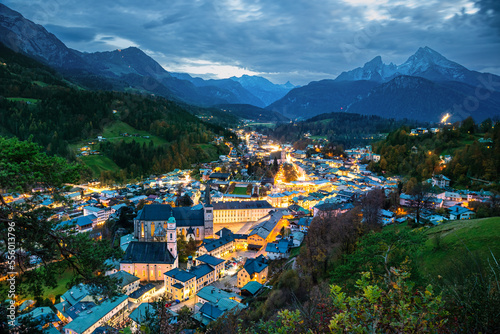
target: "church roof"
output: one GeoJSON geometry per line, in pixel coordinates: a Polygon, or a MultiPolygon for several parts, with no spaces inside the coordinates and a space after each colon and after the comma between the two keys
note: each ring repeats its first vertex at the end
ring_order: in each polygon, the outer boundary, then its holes
{"type": "Polygon", "coordinates": [[[175,259],[170,252],[167,247],[167,243],[163,242],[147,242],[131,241],[120,263],[157,263],[174,264],[175,259]]]}
{"type": "Polygon", "coordinates": [[[177,227],[204,226],[204,212],[203,208],[187,207],[177,207],[173,208],[169,205],[161,204],[152,204],[150,205],[146,205],[139,211],[136,220],[153,221],[166,221],[173,215],[176,221],[177,227]]]}
{"type": "Polygon", "coordinates": [[[247,209],[271,209],[274,207],[268,202],[264,200],[259,200],[257,201],[241,201],[235,202],[237,201],[229,202],[221,202],[213,203],[214,209],[215,210],[224,210],[247,209]]]}

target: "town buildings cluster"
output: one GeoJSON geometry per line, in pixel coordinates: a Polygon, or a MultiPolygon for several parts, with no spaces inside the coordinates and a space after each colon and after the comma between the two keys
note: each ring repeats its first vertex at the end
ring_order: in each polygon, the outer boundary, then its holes
{"type": "MultiPolygon", "coordinates": [[[[245,308],[244,298],[258,294],[264,289],[269,278],[269,262],[290,257],[292,251],[300,247],[314,217],[336,215],[352,209],[356,201],[369,191],[378,188],[383,189],[387,195],[398,191],[399,178],[378,176],[367,170],[360,160],[377,160],[381,157],[373,154],[370,147],[354,148],[346,151],[347,157],[328,157],[315,150],[311,153],[272,142],[259,133],[237,130],[242,140],[238,147],[232,147],[229,155],[217,162],[203,164],[199,170],[199,179],[193,178],[193,170],[177,170],[116,189],[100,188],[98,184],[85,184],[63,194],[70,201],[62,206],[48,197],[40,205],[56,209],[53,219],[62,220],[55,228],[89,234],[94,238],[101,238],[100,229],[108,219],[117,219],[125,211],[133,214],[133,233],[121,235],[120,246],[124,252],[122,259],[109,259],[107,263],[113,268],[105,274],[117,277],[122,294],[116,299],[102,300],[92,295],[85,285],[74,286],[56,301],[55,308],[37,307],[28,313],[35,318],[44,317],[43,325],[48,333],[60,330],[67,334],[81,334],[94,333],[103,326],[119,326],[126,324],[137,331],[146,313],[153,311],[151,304],[160,294],[166,294],[172,302],[172,321],[176,321],[177,311],[183,305],[189,305],[194,311],[194,319],[205,325],[221,316],[224,312],[236,308],[245,308]],[[298,180],[285,182],[279,172],[275,179],[251,180],[242,161],[256,158],[274,162],[292,164],[298,180]],[[197,254],[185,264],[180,264],[177,243],[181,235],[198,243],[197,254]],[[190,203],[186,206],[179,205],[179,198],[189,199],[190,203]],[[242,177],[234,180],[236,174],[242,177]]],[[[490,201],[492,194],[488,192],[460,191],[450,188],[450,180],[442,175],[436,175],[427,181],[437,190],[424,198],[428,203],[420,215],[429,223],[438,224],[446,220],[474,218],[474,212],[468,208],[470,201],[490,201]],[[444,208],[439,215],[431,209],[444,208]]],[[[385,225],[405,221],[413,216],[404,209],[414,206],[417,197],[403,193],[399,197],[401,209],[396,212],[380,210],[380,222],[385,225]]],[[[21,203],[32,194],[6,194],[5,200],[21,203]]],[[[417,128],[415,135],[423,132],[417,128]]]]}

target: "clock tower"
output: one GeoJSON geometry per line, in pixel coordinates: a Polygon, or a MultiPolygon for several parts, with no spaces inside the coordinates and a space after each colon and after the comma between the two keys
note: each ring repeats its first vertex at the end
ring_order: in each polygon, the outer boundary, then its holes
{"type": "Polygon", "coordinates": [[[167,247],[173,257],[177,259],[177,246],[176,221],[174,217],[173,216],[173,211],[172,214],[170,218],[168,219],[167,224],[167,232],[166,230],[167,236],[166,234],[167,247]]]}

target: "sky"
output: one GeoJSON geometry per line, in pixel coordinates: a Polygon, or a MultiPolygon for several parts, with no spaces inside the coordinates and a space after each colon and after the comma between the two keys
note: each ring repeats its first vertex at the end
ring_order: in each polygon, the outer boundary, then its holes
{"type": "Polygon", "coordinates": [[[152,57],[168,71],[186,73],[205,78],[224,78],[246,74],[263,76],[275,83],[291,82],[296,85],[303,85],[315,80],[332,79],[341,73],[361,66],[379,54],[385,63],[401,64],[420,47],[427,46],[472,70],[500,74],[500,0],[376,0],[265,0],[157,0],[0,0],[4,4],[53,33],[69,47],[85,52],[106,51],[136,46],[152,57]]]}

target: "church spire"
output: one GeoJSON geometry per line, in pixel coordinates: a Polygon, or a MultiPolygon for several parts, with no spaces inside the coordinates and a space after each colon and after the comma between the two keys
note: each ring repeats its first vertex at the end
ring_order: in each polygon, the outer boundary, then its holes
{"type": "Polygon", "coordinates": [[[205,206],[207,206],[211,204],[210,189],[211,191],[211,181],[208,181],[205,188],[205,206]]]}

